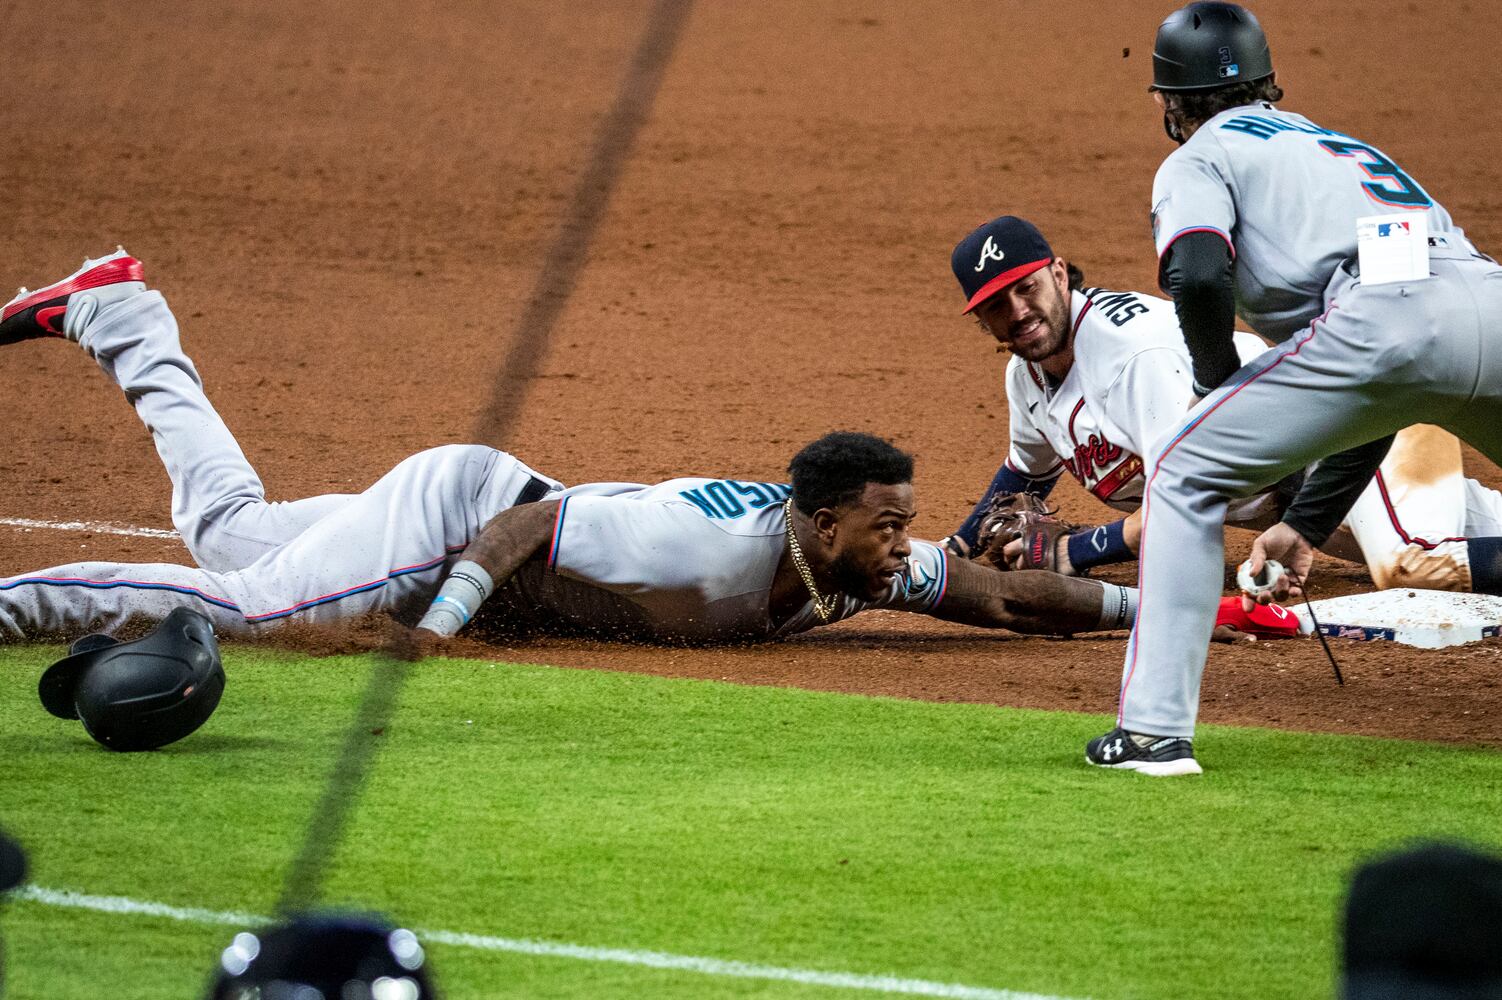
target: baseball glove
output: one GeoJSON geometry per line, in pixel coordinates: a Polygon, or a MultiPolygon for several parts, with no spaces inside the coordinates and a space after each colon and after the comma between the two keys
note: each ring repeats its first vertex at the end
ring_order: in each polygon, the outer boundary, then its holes
{"type": "Polygon", "coordinates": [[[1041,498],[1032,493],[1011,493],[994,496],[980,526],[974,558],[982,559],[999,569],[1040,569],[1061,572],[1057,555],[1059,539],[1078,530],[1081,526],[1057,519],[1041,498]],[[1008,543],[1015,540],[1022,541],[1021,552],[1008,561],[1005,551],[1008,543]]]}

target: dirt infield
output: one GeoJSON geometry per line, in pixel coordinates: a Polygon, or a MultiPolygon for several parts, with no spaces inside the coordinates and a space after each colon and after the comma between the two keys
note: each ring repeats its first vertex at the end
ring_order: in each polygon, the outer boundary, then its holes
{"type": "MultiPolygon", "coordinates": [[[[1073,9],[1010,2],[982,14],[952,3],[700,2],[692,13],[514,430],[500,445],[567,482],[699,474],[775,480],[798,445],[832,428],[877,431],[918,454],[919,534],[938,537],[956,525],[1006,449],[1001,360],[965,319],[947,265],[955,239],[1002,211],[1030,216],[1095,284],[1151,289],[1155,267],[1147,217],[1152,171],[1171,148],[1145,91],[1153,29],[1169,8],[1115,0],[1073,9]]],[[[121,241],[173,303],[208,388],[277,499],[362,488],[412,450],[471,437],[584,162],[652,5],[625,1],[589,11],[540,2],[475,5],[271,3],[244,10],[148,3],[7,9],[9,38],[46,38],[49,58],[15,65],[0,95],[8,139],[0,170],[10,212],[0,244],[0,279],[37,286],[121,241]]],[[[1502,247],[1502,135],[1473,113],[1502,90],[1490,49],[1502,12],[1490,4],[1325,6],[1266,0],[1258,5],[1292,109],[1380,144],[1444,203],[1482,249],[1502,247]]],[[[907,616],[876,615],[772,647],[701,652],[548,642],[492,651],[527,660],[951,700],[1111,712],[1124,644],[1121,636],[1055,642],[987,634],[907,616]]],[[[1339,647],[1348,685],[1337,690],[1317,645],[1301,642],[1217,649],[1206,677],[1204,719],[1502,745],[1502,649],[1494,643],[1432,654],[1373,644],[1339,647]]],[[[168,483],[137,420],[86,358],[62,342],[32,342],[5,349],[5,384],[14,408],[0,452],[0,517],[167,526],[168,483]]],[[[184,559],[181,548],[156,540],[0,527],[0,566],[6,574],[77,559],[184,559]]],[[[1315,597],[1366,587],[1365,573],[1322,561],[1315,597]]],[[[1101,521],[1105,512],[1071,483],[1056,493],[1071,518],[1101,521]]],[[[1468,454],[1468,471],[1495,486],[1498,470],[1468,454]]]]}

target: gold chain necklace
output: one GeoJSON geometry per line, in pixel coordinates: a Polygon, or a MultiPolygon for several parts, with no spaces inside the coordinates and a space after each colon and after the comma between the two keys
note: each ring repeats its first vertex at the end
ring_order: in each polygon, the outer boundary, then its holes
{"type": "Polygon", "coordinates": [[[786,501],[784,507],[788,543],[793,562],[813,600],[812,607],[823,624],[831,622],[837,600],[836,596],[822,597],[816,587],[812,573],[799,544],[793,526],[793,500],[790,496],[786,501]]]}

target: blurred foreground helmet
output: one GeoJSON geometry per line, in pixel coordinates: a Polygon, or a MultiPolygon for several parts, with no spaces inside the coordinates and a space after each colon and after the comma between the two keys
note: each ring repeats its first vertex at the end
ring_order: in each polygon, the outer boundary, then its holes
{"type": "Polygon", "coordinates": [[[173,610],[155,630],[140,639],[124,643],[102,633],[85,637],[72,644],[70,655],[52,665],[41,677],[38,690],[44,708],[58,718],[80,719],[91,737],[109,749],[120,751],[151,750],[171,743],[193,733],[209,718],[219,703],[226,680],[211,622],[200,613],[185,607],[173,610]]]}
{"type": "MultiPolygon", "coordinates": [[[[27,861],[25,853],[18,843],[0,831],[0,901],[4,900],[4,894],[20,885],[25,881],[27,870],[27,861]]],[[[0,942],[0,995],[4,992],[3,986],[4,958],[3,942],[0,942]]]]}
{"type": "Polygon", "coordinates": [[[1355,871],[1345,910],[1342,1000],[1498,1000],[1502,991],[1502,858],[1462,844],[1440,842],[1421,845],[1376,859],[1355,871]]]}
{"type": "Polygon", "coordinates": [[[27,868],[26,856],[20,844],[0,830],[0,892],[4,892],[19,886],[25,879],[27,868]]]}
{"type": "Polygon", "coordinates": [[[374,916],[327,915],[304,915],[284,924],[258,932],[240,932],[222,954],[207,1000],[433,1000],[437,995],[427,974],[425,953],[413,932],[397,928],[374,916]]]}

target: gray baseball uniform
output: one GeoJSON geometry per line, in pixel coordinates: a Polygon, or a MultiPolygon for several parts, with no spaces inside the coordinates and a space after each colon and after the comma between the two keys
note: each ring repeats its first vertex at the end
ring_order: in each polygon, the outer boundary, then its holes
{"type": "Polygon", "coordinates": [[[1225,111],[1204,124],[1160,166],[1154,185],[1154,233],[1160,257],[1187,232],[1218,232],[1233,249],[1238,313],[1258,332],[1281,344],[1242,369],[1191,411],[1155,449],[1149,464],[1140,565],[1141,607],[1125,657],[1119,725],[1138,733],[1191,736],[1224,557],[1221,524],[1228,504],[1321,457],[1372,441],[1419,421],[1448,428],[1495,460],[1502,459],[1502,268],[1473,248],[1445,210],[1391,160],[1372,146],[1265,103],[1225,111]],[[1358,218],[1394,213],[1424,216],[1430,236],[1428,278],[1363,284],[1356,261],[1358,218]]]}
{"type": "MultiPolygon", "coordinates": [[[[173,485],[172,517],[197,565],[76,563],[0,580],[0,641],[118,629],[132,619],[159,620],[175,607],[189,604],[210,617],[220,635],[257,633],[286,621],[328,622],[369,611],[386,611],[414,623],[427,608],[448,570],[493,515],[523,500],[563,497],[550,556],[529,563],[494,596],[500,608],[605,634],[684,640],[751,640],[790,634],[820,625],[810,604],[776,628],[767,614],[770,588],[784,546],[783,485],[707,479],[675,480],[655,486],[609,483],[564,488],[506,453],[476,445],[449,445],[412,455],[359,495],[328,495],[286,503],[267,503],[260,479],[205,395],[197,371],[180,347],[177,323],[159,292],[144,291],[102,310],[79,341],[124,391],[152,434],[173,485]]],[[[930,543],[913,541],[910,563],[881,600],[867,603],[842,595],[834,615],[842,619],[871,606],[930,612],[942,600],[948,575],[944,553],[930,543]]]]}
{"type": "MultiPolygon", "coordinates": [[[[760,641],[801,632],[822,624],[808,601],[787,621],[775,627],[768,616],[771,586],[787,543],[783,502],[791,490],[783,484],[692,478],[653,484],[589,484],[564,491],[547,560],[528,563],[490,601],[504,603],[512,613],[606,634],[662,640],[760,641]]],[[[839,594],[831,622],[874,607],[928,613],[943,599],[948,569],[942,548],[914,539],[907,568],[880,599],[870,602],[839,594]]]]}

